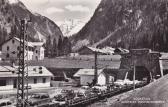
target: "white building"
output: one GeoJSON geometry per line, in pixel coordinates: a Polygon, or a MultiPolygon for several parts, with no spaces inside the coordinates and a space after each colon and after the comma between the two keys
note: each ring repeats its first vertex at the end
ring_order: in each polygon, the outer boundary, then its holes
{"type": "MultiPolygon", "coordinates": [[[[9,60],[14,59],[14,60],[19,58],[19,53],[20,43],[20,39],[16,37],[12,38],[8,40],[3,44],[2,45],[2,51],[3,59],[5,59],[9,60]]],[[[40,60],[44,59],[44,48],[42,47],[43,43],[41,42],[28,42],[26,47],[27,49],[25,51],[25,57],[27,54],[27,60],[40,60]]]]}
{"type": "Polygon", "coordinates": [[[33,60],[43,60],[44,58],[44,50],[45,50],[43,46],[44,43],[42,42],[29,42],[29,44],[30,44],[34,47],[33,56],[33,60]]]}
{"type": "MultiPolygon", "coordinates": [[[[117,71],[119,70],[115,69],[110,69],[112,70],[104,69],[99,69],[98,71],[97,84],[102,85],[110,84],[114,82],[117,76],[117,71]]],[[[79,77],[80,79],[80,85],[88,85],[88,83],[92,83],[94,78],[94,74],[95,70],[93,69],[80,69],[75,75],[74,73],[74,77],[79,77]]]]}
{"type": "MultiPolygon", "coordinates": [[[[38,66],[29,66],[28,69],[28,86],[30,86],[32,88],[37,88],[50,87],[51,77],[54,75],[44,67],[38,66]]],[[[16,69],[19,67],[4,66],[0,66],[0,91],[5,90],[11,90],[17,88],[17,79],[18,73],[17,75],[18,70],[16,69]]]]}

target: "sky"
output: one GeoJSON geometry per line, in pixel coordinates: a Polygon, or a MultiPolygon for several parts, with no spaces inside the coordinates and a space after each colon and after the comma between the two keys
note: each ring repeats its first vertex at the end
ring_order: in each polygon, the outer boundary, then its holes
{"type": "Polygon", "coordinates": [[[28,9],[34,13],[38,13],[47,17],[54,21],[57,25],[61,25],[65,20],[72,19],[78,19],[84,22],[86,22],[90,19],[101,0],[19,0],[21,1],[25,4],[28,9]]]}

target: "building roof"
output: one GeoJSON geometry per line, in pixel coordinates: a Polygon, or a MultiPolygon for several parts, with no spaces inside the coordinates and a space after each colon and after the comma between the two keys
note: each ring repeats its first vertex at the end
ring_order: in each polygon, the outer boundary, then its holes
{"type": "MultiPolygon", "coordinates": [[[[14,39],[20,42],[20,39],[16,37],[14,37],[14,39]]],[[[33,47],[33,45],[29,42],[28,41],[28,46],[33,47]]],[[[12,37],[10,40],[13,39],[12,37]]],[[[8,41],[9,41],[9,40],[8,39],[8,41]]],[[[6,43],[6,42],[5,41],[5,43],[6,43]]]]}
{"type": "MultiPolygon", "coordinates": [[[[82,75],[94,76],[95,69],[79,69],[77,73],[74,74],[74,77],[80,77],[82,75]]],[[[102,69],[98,69],[98,75],[104,70],[102,69]]]]}
{"type": "Polygon", "coordinates": [[[80,51],[86,48],[93,52],[101,53],[102,54],[108,54],[121,53],[129,53],[129,50],[122,48],[116,48],[108,47],[108,46],[100,49],[98,48],[86,46],[85,46],[78,51],[80,51]]]}
{"type": "MultiPolygon", "coordinates": [[[[45,43],[41,42],[28,42],[28,46],[31,47],[37,46],[41,46],[45,43]]],[[[14,39],[20,42],[20,39],[16,37],[14,37],[12,38],[11,38],[4,42],[2,45],[6,43],[12,39],[14,38],[14,39]]]]}
{"type": "Polygon", "coordinates": [[[97,52],[105,54],[107,52],[105,51],[104,50],[92,47],[86,47],[89,49],[94,52],[97,52]]]}
{"type": "Polygon", "coordinates": [[[109,47],[106,47],[102,48],[102,52],[103,51],[106,53],[110,54],[114,54],[114,52],[115,48],[109,47]]]}
{"type": "MultiPolygon", "coordinates": [[[[125,73],[129,71],[128,69],[99,69],[98,71],[98,75],[102,74],[103,73],[108,76],[112,75],[116,75],[117,78],[124,78],[125,77],[125,73]]],[[[79,77],[83,75],[90,76],[94,76],[94,71],[96,70],[92,69],[82,69],[78,70],[78,72],[74,74],[74,77],[79,77]]]]}
{"type": "Polygon", "coordinates": [[[45,43],[41,42],[29,42],[30,45],[35,46],[41,46],[45,43]]]}
{"type": "MultiPolygon", "coordinates": [[[[28,66],[28,73],[29,77],[45,76],[53,76],[53,74],[48,70],[46,70],[48,69],[42,66],[28,66]],[[42,71],[42,73],[40,73],[40,67],[42,71]]],[[[18,74],[18,66],[13,67],[9,66],[0,66],[0,77],[16,77],[18,76],[17,72],[18,74]]]]}

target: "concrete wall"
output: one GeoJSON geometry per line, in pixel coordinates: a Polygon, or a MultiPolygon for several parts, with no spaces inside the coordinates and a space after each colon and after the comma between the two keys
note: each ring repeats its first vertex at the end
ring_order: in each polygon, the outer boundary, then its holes
{"type": "Polygon", "coordinates": [[[159,53],[155,53],[157,52],[153,53],[151,52],[147,49],[141,49],[143,50],[137,49],[132,49],[134,50],[130,50],[130,53],[124,54],[122,55],[120,67],[122,69],[128,69],[132,70],[130,69],[134,70],[133,69],[134,64],[136,66],[142,66],[146,68],[146,69],[153,75],[151,76],[155,78],[157,74],[161,75],[159,60],[159,53]]]}
{"type": "Polygon", "coordinates": [[[13,89],[13,79],[11,78],[0,78],[0,80],[6,80],[6,86],[0,86],[0,91],[10,90],[13,89]]]}
{"type": "Polygon", "coordinates": [[[37,88],[50,87],[50,84],[51,80],[50,82],[51,78],[50,77],[33,77],[29,79],[29,84],[27,84],[33,88],[37,88]],[[34,82],[34,78],[38,79],[37,80],[37,81],[36,85],[34,82]],[[43,80],[41,79],[46,78],[46,83],[43,83],[43,80]]]}
{"type": "Polygon", "coordinates": [[[94,76],[86,75],[81,75],[80,78],[80,85],[89,85],[86,83],[92,83],[94,78],[94,76]]]}
{"type": "Polygon", "coordinates": [[[107,82],[106,77],[104,73],[101,73],[98,77],[98,79],[97,84],[102,85],[106,85],[106,80],[107,82]]]}

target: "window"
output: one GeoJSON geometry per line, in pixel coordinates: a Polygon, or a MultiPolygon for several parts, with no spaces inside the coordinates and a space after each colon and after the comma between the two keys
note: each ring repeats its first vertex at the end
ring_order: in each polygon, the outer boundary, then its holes
{"type": "Polygon", "coordinates": [[[17,49],[19,52],[20,49],[18,45],[17,49]]]}
{"type": "Polygon", "coordinates": [[[9,46],[7,46],[7,52],[9,50],[9,46]]]}
{"type": "Polygon", "coordinates": [[[46,83],[46,78],[44,78],[42,79],[43,83],[46,83]]]}
{"type": "Polygon", "coordinates": [[[7,53],[6,56],[8,58],[11,56],[7,53]]]}
{"type": "Polygon", "coordinates": [[[18,52],[17,56],[19,59],[20,54],[18,52]]]}
{"type": "Polygon", "coordinates": [[[14,52],[13,50],[12,54],[16,54],[15,50],[14,52]]]}
{"type": "Polygon", "coordinates": [[[12,40],[13,45],[15,42],[15,40],[12,40]]]}
{"type": "Polygon", "coordinates": [[[37,84],[37,80],[38,79],[34,78],[34,84],[37,84]]]}
{"type": "Polygon", "coordinates": [[[0,80],[0,86],[6,86],[6,80],[0,80]]]}
{"type": "Polygon", "coordinates": [[[25,46],[25,50],[28,50],[29,47],[27,46],[25,46]]]}
{"type": "Polygon", "coordinates": [[[9,101],[8,100],[7,105],[11,105],[13,104],[9,101]]]}

